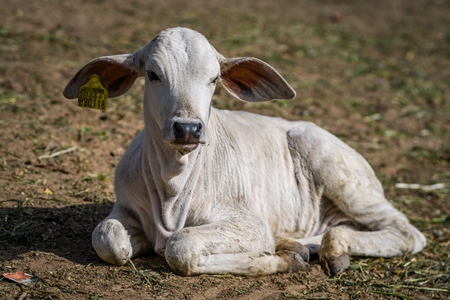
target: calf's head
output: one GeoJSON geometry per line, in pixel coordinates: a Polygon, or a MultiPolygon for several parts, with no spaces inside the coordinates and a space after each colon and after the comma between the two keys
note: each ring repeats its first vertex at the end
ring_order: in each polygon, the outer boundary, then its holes
{"type": "Polygon", "coordinates": [[[249,57],[228,59],[219,54],[202,35],[195,31],[185,28],[174,28],[162,31],[155,39],[134,53],[102,57],[95,59],[88,63],[69,81],[63,93],[69,99],[76,98],[80,87],[88,82],[91,75],[98,75],[102,84],[108,91],[109,97],[116,97],[126,92],[132,85],[137,77],[145,76],[144,117],[147,127],[151,127],[151,131],[176,150],[183,154],[189,153],[200,145],[208,143],[208,130],[207,126],[211,107],[211,99],[217,82],[221,81],[224,87],[234,96],[244,101],[257,102],[278,99],[292,99],[296,93],[279,74],[276,70],[261,60],[249,57]]]}

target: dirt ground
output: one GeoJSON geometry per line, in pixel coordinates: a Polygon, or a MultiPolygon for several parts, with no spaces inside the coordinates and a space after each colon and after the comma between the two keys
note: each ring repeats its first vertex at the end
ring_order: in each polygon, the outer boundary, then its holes
{"type": "Polygon", "coordinates": [[[0,281],[0,299],[408,299],[450,299],[450,0],[383,0],[379,1],[331,0],[229,0],[223,3],[219,1],[75,0],[53,0],[31,1],[1,0],[0,25],[0,266],[1,272],[25,271],[38,277],[32,286],[20,286],[5,280],[0,281]],[[142,127],[142,81],[138,81],[126,95],[110,100],[106,112],[80,108],[62,96],[62,89],[74,73],[88,61],[98,56],[132,52],[149,41],[162,29],[176,26],[190,27],[203,33],[224,56],[253,56],[263,59],[279,70],[298,93],[296,100],[256,104],[243,103],[233,99],[220,86],[214,98],[214,106],[221,108],[247,110],[286,118],[313,121],[343,139],[367,158],[383,184],[387,196],[427,237],[428,245],[420,254],[386,259],[353,257],[348,270],[336,278],[326,276],[315,258],[308,273],[284,274],[255,278],[232,276],[201,276],[185,278],[173,274],[164,259],[151,255],[134,259],[132,264],[121,267],[110,266],[100,261],[91,247],[90,236],[94,226],[109,213],[115,200],[113,188],[114,169],[131,140],[142,127]]]}

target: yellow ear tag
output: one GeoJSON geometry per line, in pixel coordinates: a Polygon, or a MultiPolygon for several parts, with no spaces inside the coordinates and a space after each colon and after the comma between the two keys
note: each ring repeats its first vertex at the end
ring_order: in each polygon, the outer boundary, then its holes
{"type": "Polygon", "coordinates": [[[102,85],[100,81],[100,77],[95,74],[90,77],[90,79],[85,85],[81,86],[78,92],[78,107],[86,107],[100,110],[105,111],[107,106],[108,92],[102,85]]]}

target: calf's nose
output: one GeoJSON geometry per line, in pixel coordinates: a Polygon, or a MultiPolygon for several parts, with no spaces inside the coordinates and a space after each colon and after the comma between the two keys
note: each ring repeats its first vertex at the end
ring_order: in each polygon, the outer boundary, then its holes
{"type": "Polygon", "coordinates": [[[182,143],[198,143],[201,136],[203,127],[201,121],[175,121],[172,126],[172,130],[175,137],[175,142],[182,143]]]}

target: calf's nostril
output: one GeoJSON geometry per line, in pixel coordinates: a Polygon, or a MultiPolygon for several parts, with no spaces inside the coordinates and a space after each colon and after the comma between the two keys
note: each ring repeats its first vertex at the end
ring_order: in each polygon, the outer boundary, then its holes
{"type": "Polygon", "coordinates": [[[202,124],[200,123],[196,125],[195,124],[194,137],[199,138],[200,138],[200,137],[202,133],[202,124]]]}
{"type": "Polygon", "coordinates": [[[175,137],[181,137],[185,134],[184,133],[183,125],[178,122],[175,122],[173,125],[173,130],[175,137]]]}

